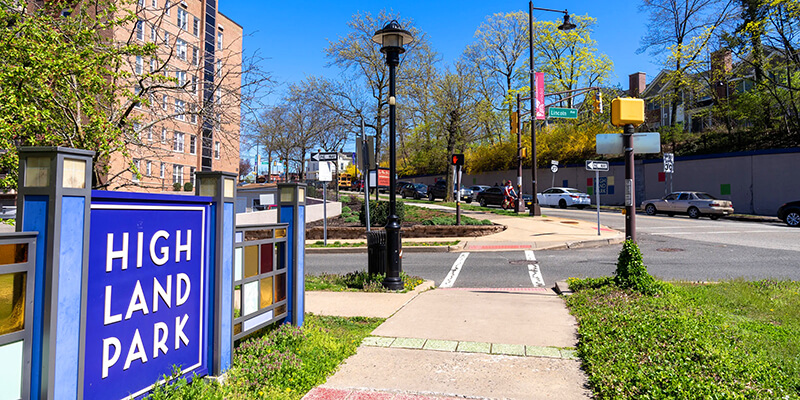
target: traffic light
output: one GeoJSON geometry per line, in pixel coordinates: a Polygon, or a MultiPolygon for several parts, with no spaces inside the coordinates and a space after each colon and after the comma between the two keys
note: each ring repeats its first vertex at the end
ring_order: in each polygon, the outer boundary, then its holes
{"type": "Polygon", "coordinates": [[[593,112],[597,114],[602,114],[603,112],[602,97],[602,93],[598,90],[595,96],[594,107],[593,112]]]}
{"type": "Polygon", "coordinates": [[[464,165],[464,154],[453,154],[451,158],[451,164],[454,165],[464,165]]]}
{"type": "Polygon", "coordinates": [[[526,147],[522,147],[520,150],[520,157],[523,158],[527,158],[527,149],[526,147]]]}

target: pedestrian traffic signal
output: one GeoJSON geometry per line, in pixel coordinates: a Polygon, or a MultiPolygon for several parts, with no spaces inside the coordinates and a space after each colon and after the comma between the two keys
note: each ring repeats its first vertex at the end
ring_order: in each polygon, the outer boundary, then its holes
{"type": "Polygon", "coordinates": [[[593,112],[597,114],[602,114],[603,112],[602,97],[602,93],[598,90],[595,96],[594,107],[593,112]]]}
{"type": "Polygon", "coordinates": [[[464,154],[453,154],[451,158],[451,164],[454,165],[463,165],[464,163],[464,154]]]}

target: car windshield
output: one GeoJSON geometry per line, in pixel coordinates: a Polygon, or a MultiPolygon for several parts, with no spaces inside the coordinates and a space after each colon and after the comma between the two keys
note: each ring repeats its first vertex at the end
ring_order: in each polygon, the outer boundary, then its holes
{"type": "Polygon", "coordinates": [[[423,184],[415,184],[414,187],[418,190],[426,190],[427,188],[427,186],[423,184]]]}
{"type": "Polygon", "coordinates": [[[698,199],[702,199],[715,200],[716,198],[711,195],[707,193],[701,192],[694,193],[698,199]]]}
{"type": "Polygon", "coordinates": [[[582,192],[576,189],[569,188],[565,188],[564,191],[568,193],[570,193],[581,194],[582,192]]]}

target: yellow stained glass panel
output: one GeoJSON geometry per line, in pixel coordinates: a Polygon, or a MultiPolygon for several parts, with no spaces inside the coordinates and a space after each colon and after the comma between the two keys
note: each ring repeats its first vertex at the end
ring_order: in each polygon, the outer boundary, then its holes
{"type": "Polygon", "coordinates": [[[245,247],[245,266],[244,270],[245,274],[244,277],[247,278],[254,276],[258,274],[258,262],[259,260],[258,245],[245,247]]]}
{"type": "Polygon", "coordinates": [[[260,280],[260,309],[265,308],[273,304],[273,277],[269,277],[260,280]]]}
{"type": "Polygon", "coordinates": [[[26,288],[26,284],[27,272],[15,272],[17,273],[4,274],[0,275],[0,335],[21,331],[24,327],[26,288]]]}

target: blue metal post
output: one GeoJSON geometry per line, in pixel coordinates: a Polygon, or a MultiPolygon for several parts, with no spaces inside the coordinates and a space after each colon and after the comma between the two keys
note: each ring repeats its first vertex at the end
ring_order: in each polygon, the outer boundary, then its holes
{"type": "Polygon", "coordinates": [[[287,242],[287,254],[288,270],[287,281],[288,314],[287,321],[297,326],[302,326],[304,319],[304,301],[305,297],[304,274],[305,239],[305,221],[306,203],[305,199],[306,189],[306,184],[292,183],[288,184],[278,184],[279,202],[278,221],[282,223],[288,223],[287,242]]]}

